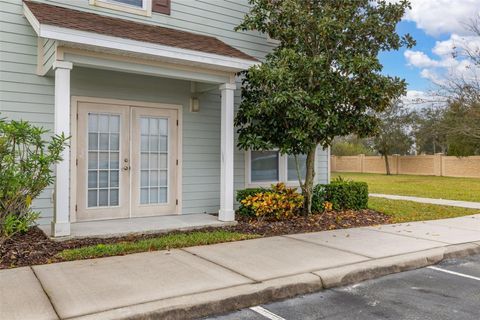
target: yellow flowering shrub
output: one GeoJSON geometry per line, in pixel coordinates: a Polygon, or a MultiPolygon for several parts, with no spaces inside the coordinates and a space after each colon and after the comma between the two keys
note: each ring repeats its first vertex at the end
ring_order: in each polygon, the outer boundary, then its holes
{"type": "Polygon", "coordinates": [[[262,219],[266,218],[287,219],[297,214],[302,207],[304,199],[302,195],[297,192],[295,188],[287,188],[284,183],[279,183],[275,185],[272,185],[272,189],[263,192],[259,192],[254,195],[250,195],[241,201],[242,205],[252,210],[255,214],[257,218],[262,219]]]}
{"type": "Polygon", "coordinates": [[[333,209],[333,203],[329,202],[330,201],[326,201],[324,202],[323,203],[323,207],[325,211],[332,211],[333,209]]]}

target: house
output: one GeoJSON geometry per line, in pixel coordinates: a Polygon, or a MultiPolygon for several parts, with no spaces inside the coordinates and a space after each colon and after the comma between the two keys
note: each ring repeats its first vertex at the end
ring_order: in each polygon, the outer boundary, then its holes
{"type": "MultiPolygon", "coordinates": [[[[76,222],[107,220],[103,228],[108,229],[108,221],[146,217],[217,213],[220,221],[234,221],[235,190],[280,181],[298,185],[292,157],[280,156],[277,151],[249,152],[237,150],[235,140],[234,109],[240,102],[239,82],[235,74],[260,62],[275,44],[263,34],[235,32],[234,28],[249,9],[247,1],[217,0],[194,1],[188,0],[49,0],[35,1],[1,0],[0,112],[2,117],[27,120],[56,132],[71,135],[70,148],[63,153],[63,161],[55,167],[56,183],[34,202],[35,209],[41,212],[40,225],[51,225],[52,237],[68,236],[76,222]]],[[[328,152],[319,148],[316,161],[317,182],[328,182],[328,152]]]]}

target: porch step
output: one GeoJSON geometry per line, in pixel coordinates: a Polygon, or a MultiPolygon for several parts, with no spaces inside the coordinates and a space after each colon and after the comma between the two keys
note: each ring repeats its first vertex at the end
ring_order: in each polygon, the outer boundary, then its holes
{"type": "MultiPolygon", "coordinates": [[[[94,221],[71,223],[71,235],[67,237],[55,238],[51,238],[57,240],[63,240],[93,237],[98,238],[104,238],[117,237],[136,234],[164,233],[177,230],[191,230],[206,227],[217,227],[235,225],[236,221],[230,222],[220,222],[216,216],[209,214],[186,214],[182,215],[175,215],[137,218],[94,221]]],[[[40,225],[39,228],[48,236],[50,236],[50,225],[40,225]]]]}

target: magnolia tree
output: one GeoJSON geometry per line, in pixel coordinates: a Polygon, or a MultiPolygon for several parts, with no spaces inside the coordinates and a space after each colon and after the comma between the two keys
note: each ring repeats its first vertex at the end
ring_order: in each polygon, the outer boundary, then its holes
{"type": "Polygon", "coordinates": [[[252,67],[243,73],[242,101],[235,120],[239,135],[238,146],[243,149],[263,150],[276,148],[283,154],[306,155],[306,175],[304,181],[300,178],[300,185],[305,198],[304,211],[310,214],[314,176],[315,151],[318,145],[326,149],[335,137],[355,134],[361,137],[374,133],[378,127],[377,113],[382,111],[394,100],[406,92],[405,80],[381,74],[382,66],[378,58],[379,51],[397,50],[403,46],[412,47],[414,42],[410,35],[399,36],[395,28],[410,4],[406,0],[395,3],[366,0],[346,1],[328,0],[250,0],[251,10],[236,30],[257,30],[278,41],[278,45],[266,58],[263,64],[252,67]]]}

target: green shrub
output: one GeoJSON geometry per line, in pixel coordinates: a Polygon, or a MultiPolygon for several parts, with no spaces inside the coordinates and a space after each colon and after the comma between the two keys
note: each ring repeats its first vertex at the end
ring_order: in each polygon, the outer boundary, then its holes
{"type": "Polygon", "coordinates": [[[264,188],[246,188],[248,189],[237,190],[236,200],[240,205],[237,211],[238,214],[242,216],[251,217],[256,217],[255,212],[252,210],[253,209],[242,204],[242,200],[246,199],[247,197],[257,195],[255,194],[263,193],[267,191],[270,191],[270,189],[264,188]]]}
{"type": "Polygon", "coordinates": [[[312,207],[312,211],[320,212],[324,210],[324,202],[331,202],[334,210],[357,210],[366,209],[368,206],[368,184],[364,182],[346,181],[348,180],[338,179],[333,181],[329,184],[324,185],[320,184],[315,186],[314,191],[312,207]]]}
{"type": "Polygon", "coordinates": [[[48,143],[43,137],[49,132],[45,129],[34,126],[24,121],[10,121],[0,120],[0,244],[9,237],[18,232],[23,232],[39,218],[37,213],[32,212],[31,203],[45,188],[54,182],[52,167],[61,160],[61,153],[66,146],[67,138],[63,134],[53,136],[48,143]]]}
{"type": "Polygon", "coordinates": [[[246,208],[251,209],[259,220],[266,218],[277,219],[277,220],[290,218],[297,214],[302,207],[304,199],[302,195],[297,192],[296,188],[287,188],[284,183],[279,183],[272,186],[271,190],[269,190],[251,195],[240,202],[246,208]]]}

